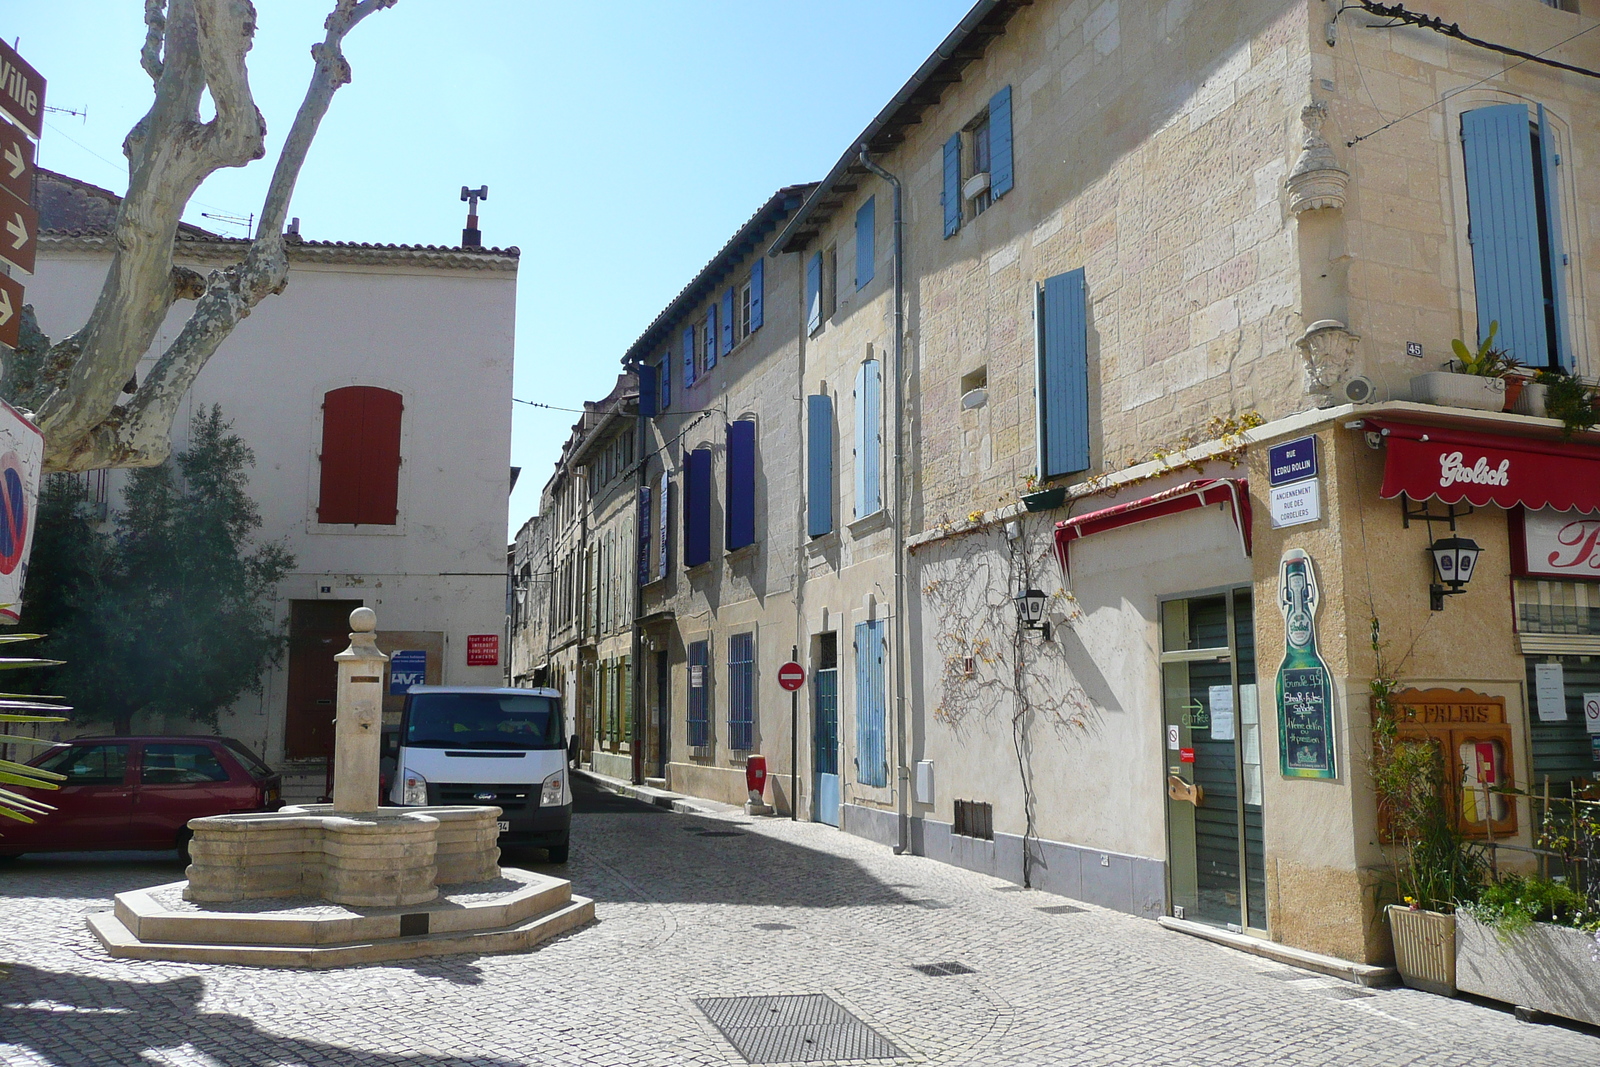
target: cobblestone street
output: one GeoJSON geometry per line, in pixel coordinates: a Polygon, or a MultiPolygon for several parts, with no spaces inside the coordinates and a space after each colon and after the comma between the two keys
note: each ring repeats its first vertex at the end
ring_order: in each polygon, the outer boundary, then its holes
{"type": "Polygon", "coordinates": [[[175,880],[182,875],[170,855],[27,857],[0,872],[7,919],[0,937],[0,1062],[10,1065],[170,1064],[185,1067],[296,1065],[736,1064],[745,1062],[693,1002],[746,995],[828,994],[914,1061],[932,1064],[1325,1065],[1569,1065],[1600,1064],[1600,1037],[1588,1031],[1517,1022],[1508,1011],[1401,989],[1369,991],[1167,931],[1151,922],[1064,901],[920,858],[907,858],[823,826],[725,815],[680,815],[580,786],[570,873],[577,891],[596,898],[598,922],[527,955],[460,958],[312,973],[234,967],[112,961],[85,929],[84,915],[108,909],[112,892],[175,880]],[[971,973],[927,975],[916,965],[962,963],[971,973]]]}

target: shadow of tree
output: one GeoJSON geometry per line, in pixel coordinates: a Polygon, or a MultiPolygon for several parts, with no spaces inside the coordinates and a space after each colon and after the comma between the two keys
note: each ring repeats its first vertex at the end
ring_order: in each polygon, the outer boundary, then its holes
{"type": "Polygon", "coordinates": [[[487,1055],[464,1057],[398,1053],[340,1046],[273,1034],[243,1016],[199,1010],[206,986],[199,976],[187,976],[162,982],[132,982],[55,972],[21,964],[9,964],[0,985],[0,1041],[26,1049],[50,1065],[74,1067],[87,1061],[147,1066],[153,1059],[145,1053],[187,1047],[216,1067],[274,1067],[286,1063],[344,1067],[515,1067],[514,1062],[487,1055]]]}

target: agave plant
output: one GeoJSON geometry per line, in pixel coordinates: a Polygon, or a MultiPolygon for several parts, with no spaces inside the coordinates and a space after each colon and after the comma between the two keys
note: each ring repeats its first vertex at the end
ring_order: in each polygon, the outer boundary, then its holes
{"type": "Polygon", "coordinates": [[[1498,321],[1491,321],[1487,335],[1480,342],[1475,352],[1460,338],[1452,339],[1452,349],[1455,354],[1456,369],[1461,373],[1485,377],[1502,377],[1524,365],[1504,350],[1494,346],[1494,340],[1498,330],[1498,321]]]}
{"type": "MultiPolygon", "coordinates": [[[[35,822],[34,817],[54,810],[53,806],[4,786],[20,786],[28,789],[56,790],[58,782],[66,780],[64,775],[0,758],[0,816],[27,823],[35,822]]],[[[0,692],[0,723],[42,723],[67,721],[64,715],[37,714],[71,710],[57,702],[59,697],[0,692]]],[[[0,657],[0,670],[57,665],[62,661],[29,657],[0,657]]],[[[50,745],[51,741],[9,733],[0,733],[0,742],[33,745],[50,745]]],[[[40,639],[44,635],[32,634],[0,634],[0,644],[9,644],[40,639]]]]}

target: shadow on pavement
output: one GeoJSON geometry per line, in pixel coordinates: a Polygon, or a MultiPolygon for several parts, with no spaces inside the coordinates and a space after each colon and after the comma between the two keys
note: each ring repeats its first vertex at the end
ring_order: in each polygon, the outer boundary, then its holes
{"type": "Polygon", "coordinates": [[[609,792],[574,776],[573,861],[569,868],[539,865],[540,871],[572,879],[575,891],[601,902],[706,903],[824,908],[881,905],[915,905],[915,900],[872,875],[854,861],[753,832],[746,823],[668,812],[653,805],[609,792]]]}
{"type": "Polygon", "coordinates": [[[29,1050],[51,1065],[73,1067],[89,1056],[97,1063],[114,1062],[143,1067],[152,1061],[144,1052],[189,1046],[216,1067],[273,1067],[284,1063],[313,1064],[319,1067],[516,1067],[511,1061],[484,1055],[461,1057],[395,1054],[273,1035],[243,1016],[199,1010],[205,983],[196,975],[159,982],[127,982],[48,971],[21,964],[9,964],[0,980],[0,1040],[29,1050]]]}

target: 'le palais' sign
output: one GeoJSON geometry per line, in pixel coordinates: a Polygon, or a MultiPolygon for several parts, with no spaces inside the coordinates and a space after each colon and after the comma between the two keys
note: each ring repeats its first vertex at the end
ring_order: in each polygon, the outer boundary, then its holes
{"type": "Polygon", "coordinates": [[[1430,689],[1426,690],[1407,689],[1393,697],[1394,716],[1399,723],[1430,724],[1500,724],[1505,722],[1505,699],[1465,690],[1430,689]]]}

